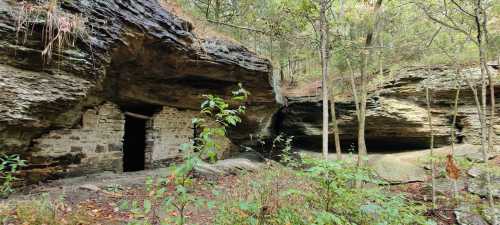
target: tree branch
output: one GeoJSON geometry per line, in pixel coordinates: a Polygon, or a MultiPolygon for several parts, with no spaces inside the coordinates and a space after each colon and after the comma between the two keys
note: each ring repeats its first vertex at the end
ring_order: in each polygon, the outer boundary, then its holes
{"type": "Polygon", "coordinates": [[[467,11],[460,5],[454,0],[449,0],[456,6],[457,6],[458,9],[465,14],[471,17],[475,17],[475,15],[467,11]]]}

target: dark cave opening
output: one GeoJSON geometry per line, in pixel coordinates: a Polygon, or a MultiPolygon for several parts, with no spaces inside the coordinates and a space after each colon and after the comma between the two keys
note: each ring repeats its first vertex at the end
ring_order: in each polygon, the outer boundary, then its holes
{"type": "MultiPolygon", "coordinates": [[[[374,153],[393,153],[417,150],[429,149],[430,145],[430,137],[368,137],[365,140],[368,151],[374,153]]],[[[321,151],[321,136],[296,136],[293,141],[293,146],[301,149],[317,151],[321,151]]],[[[351,138],[341,137],[341,150],[346,153],[353,152],[357,152],[357,138],[351,138]]],[[[436,136],[434,147],[440,147],[449,144],[449,136],[436,136]]],[[[333,135],[329,139],[329,148],[330,152],[335,152],[335,145],[333,135]]]]}
{"type": "Polygon", "coordinates": [[[145,140],[146,136],[146,119],[125,115],[125,130],[123,146],[123,170],[124,172],[144,170],[145,166],[145,150],[146,144],[145,140]]]}

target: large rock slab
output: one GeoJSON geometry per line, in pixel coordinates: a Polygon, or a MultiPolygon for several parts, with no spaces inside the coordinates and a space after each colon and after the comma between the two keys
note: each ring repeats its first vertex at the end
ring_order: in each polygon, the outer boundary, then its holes
{"type": "MultiPolygon", "coordinates": [[[[230,141],[224,140],[224,148],[241,145],[252,145],[256,140],[249,137],[259,135],[265,137],[271,135],[271,116],[277,109],[271,82],[272,66],[269,60],[259,56],[240,44],[214,38],[201,38],[194,33],[192,24],[174,15],[163,7],[158,0],[91,0],[58,1],[54,21],[65,21],[73,17],[81,18],[80,35],[69,35],[75,42],[62,48],[54,47],[51,60],[41,55],[47,44],[43,37],[48,25],[44,19],[47,1],[26,1],[0,0],[0,153],[15,153],[30,161],[23,174],[27,182],[37,182],[46,178],[55,178],[99,172],[105,170],[121,171],[126,157],[125,140],[127,114],[139,115],[151,124],[157,114],[165,108],[174,108],[183,112],[198,112],[205,94],[213,94],[229,99],[240,82],[251,94],[245,105],[248,109],[240,126],[229,131],[230,141]],[[102,106],[112,104],[115,114],[97,113],[102,106]],[[27,19],[24,27],[19,27],[19,18],[25,18],[26,13],[36,13],[27,19]],[[36,7],[40,12],[29,12],[36,7]],[[89,123],[102,125],[88,127],[89,123]],[[112,143],[104,140],[114,139],[112,143]]],[[[158,140],[169,143],[171,147],[168,151],[177,151],[178,140],[189,140],[193,134],[191,127],[191,115],[181,120],[171,117],[157,123],[175,123],[170,130],[163,125],[153,132],[149,127],[143,159],[134,159],[150,167],[156,158],[152,156],[151,145],[160,146],[158,140]]],[[[173,159],[168,158],[164,161],[170,163],[173,159]]]]}
{"type": "MultiPolygon", "coordinates": [[[[407,68],[394,72],[394,79],[386,82],[370,91],[367,103],[366,124],[366,130],[365,134],[368,150],[383,151],[420,149],[428,148],[430,144],[430,130],[428,124],[425,93],[425,87],[429,87],[431,94],[431,108],[435,146],[444,146],[450,144],[450,131],[454,102],[457,88],[460,89],[456,127],[456,143],[480,144],[480,126],[473,95],[465,81],[461,80],[457,83],[457,75],[455,69],[444,66],[430,68],[407,68]]],[[[308,96],[300,97],[288,97],[287,105],[280,110],[276,117],[276,126],[279,131],[295,137],[295,145],[301,148],[316,149],[321,149],[322,119],[322,103],[319,96],[313,97],[308,96]]],[[[336,102],[335,107],[341,143],[345,150],[356,144],[357,124],[355,105],[351,99],[343,99],[336,102]]],[[[480,73],[478,68],[468,68],[461,71],[472,82],[478,81],[480,73]]],[[[496,143],[500,145],[500,129],[494,129],[496,143]]],[[[500,77],[496,76],[495,92],[500,92],[500,77]]],[[[497,74],[497,66],[493,65],[490,69],[493,74],[497,74]]],[[[500,124],[500,120],[498,116],[493,124],[500,124]]],[[[333,141],[333,130],[330,128],[330,136],[333,141]]],[[[497,104],[497,114],[500,114],[500,106],[497,104]]],[[[497,95],[497,102],[500,102],[500,95],[497,95]]],[[[332,140],[330,148],[335,148],[332,140]]]]}
{"type": "MultiPolygon", "coordinates": [[[[0,151],[21,152],[28,150],[32,139],[55,128],[70,128],[79,120],[84,108],[90,108],[109,100],[126,110],[155,108],[161,106],[169,106],[184,109],[198,110],[204,94],[211,93],[228,97],[240,82],[252,93],[247,103],[250,113],[245,118],[242,128],[232,132],[235,141],[244,142],[248,140],[248,133],[260,133],[269,128],[269,121],[276,106],[270,81],[271,63],[241,45],[222,40],[198,38],[193,32],[193,25],[177,17],[163,8],[157,0],[146,1],[96,0],[60,1],[60,15],[70,16],[79,15],[84,21],[83,28],[86,34],[76,37],[75,45],[52,51],[52,61],[47,61],[41,54],[45,46],[41,33],[46,25],[42,19],[28,21],[26,41],[23,30],[17,32],[18,17],[26,5],[16,1],[0,0],[0,151]]],[[[43,4],[43,1],[29,2],[24,4],[43,4]]]]}
{"type": "Polygon", "coordinates": [[[392,184],[406,183],[417,182],[422,182],[426,180],[427,174],[425,170],[420,166],[416,164],[397,157],[390,155],[385,155],[380,158],[375,160],[370,164],[370,168],[372,168],[380,178],[392,184]]]}

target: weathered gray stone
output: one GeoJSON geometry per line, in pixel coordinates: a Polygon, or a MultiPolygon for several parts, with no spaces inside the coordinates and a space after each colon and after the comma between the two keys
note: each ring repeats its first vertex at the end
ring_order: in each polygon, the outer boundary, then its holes
{"type": "MultiPolygon", "coordinates": [[[[271,73],[271,63],[240,45],[223,40],[198,38],[193,32],[193,25],[177,17],[164,9],[157,0],[148,1],[92,0],[59,1],[61,13],[80,16],[86,21],[84,25],[87,35],[76,38],[75,44],[52,54],[52,61],[45,61],[41,55],[44,45],[41,37],[44,23],[28,24],[26,42],[19,41],[17,35],[24,35],[22,28],[18,34],[16,24],[23,3],[0,0],[0,151],[20,153],[43,165],[47,165],[59,171],[70,170],[76,174],[99,170],[98,167],[117,168],[122,148],[123,126],[123,111],[137,111],[152,116],[165,106],[193,112],[198,110],[204,94],[212,93],[227,98],[240,82],[251,94],[246,104],[249,112],[245,117],[241,128],[231,130],[231,141],[238,144],[248,142],[250,133],[269,132],[271,116],[276,107],[269,77],[271,73]],[[59,168],[59,157],[67,157],[81,154],[81,169],[72,164],[59,168]],[[109,109],[106,104],[115,105],[109,109]],[[103,18],[112,22],[104,23],[103,18]]],[[[178,133],[178,140],[187,140],[187,129],[190,123],[175,125],[183,131],[178,133]]],[[[173,136],[167,132],[160,131],[163,141],[173,136]]],[[[170,142],[168,152],[172,152],[178,143],[170,142]]],[[[174,118],[166,118],[162,123],[176,122],[174,118]]],[[[185,116],[181,121],[188,123],[185,116]]]]}
{"type": "Polygon", "coordinates": [[[97,185],[89,184],[84,184],[80,186],[79,189],[90,191],[97,192],[101,190],[102,189],[96,186],[97,185]]]}
{"type": "MultiPolygon", "coordinates": [[[[488,196],[485,174],[480,168],[472,168],[471,171],[469,169],[468,173],[471,174],[476,175],[476,177],[469,179],[468,186],[467,190],[472,193],[475,194],[485,197],[488,196]]],[[[491,175],[491,188],[492,194],[494,198],[500,198],[500,177],[494,174],[491,175]]]]}
{"type": "MultiPolygon", "coordinates": [[[[370,91],[367,103],[366,122],[366,130],[365,135],[368,149],[379,151],[425,149],[430,146],[430,133],[426,109],[425,86],[429,87],[432,95],[431,107],[434,139],[435,146],[444,146],[450,143],[450,129],[452,118],[452,109],[456,92],[456,75],[454,69],[443,66],[428,69],[422,68],[406,68],[394,73],[395,78],[370,91]]],[[[289,97],[287,103],[276,116],[276,127],[279,132],[284,132],[295,137],[294,144],[298,147],[306,149],[321,149],[322,121],[322,103],[318,95],[312,98],[308,97],[289,97]]],[[[480,127],[472,92],[465,82],[459,82],[460,95],[456,127],[457,134],[455,142],[480,145],[480,127]]],[[[335,106],[340,138],[344,149],[348,149],[352,144],[356,144],[357,128],[355,106],[352,99],[337,99],[335,106]]],[[[478,68],[470,68],[463,71],[472,82],[477,81],[479,74],[478,68]]],[[[500,146],[500,135],[495,134],[495,143],[500,146]]],[[[496,82],[495,91],[500,93],[500,82],[496,82]]],[[[500,124],[500,117],[496,117],[494,124],[500,124]]],[[[333,130],[330,129],[330,139],[333,140],[333,130]]],[[[498,73],[495,69],[490,68],[493,75],[498,73]]],[[[500,114],[500,107],[497,103],[497,114],[500,114]]],[[[500,95],[497,95],[497,102],[500,102],[500,95]]],[[[331,140],[331,150],[335,143],[331,140]]],[[[494,78],[500,81],[500,77],[494,78]]]]}
{"type": "Polygon", "coordinates": [[[122,146],[117,144],[108,144],[108,147],[109,151],[121,152],[122,150],[122,146]]]}
{"type": "Polygon", "coordinates": [[[254,171],[264,167],[265,163],[257,156],[252,155],[247,153],[233,158],[222,160],[217,161],[215,164],[203,163],[200,164],[195,167],[195,172],[202,176],[211,177],[222,176],[232,174],[236,174],[243,171],[254,171]]]}
{"type": "Polygon", "coordinates": [[[489,225],[489,223],[484,220],[481,215],[479,215],[471,210],[469,206],[462,205],[454,211],[454,213],[456,217],[457,223],[460,225],[489,225]]]}
{"type": "Polygon", "coordinates": [[[426,171],[421,167],[412,162],[404,161],[396,157],[392,157],[391,155],[387,155],[380,158],[376,160],[372,163],[370,163],[370,167],[376,172],[379,177],[390,183],[405,183],[421,181],[426,181],[426,171]]]}

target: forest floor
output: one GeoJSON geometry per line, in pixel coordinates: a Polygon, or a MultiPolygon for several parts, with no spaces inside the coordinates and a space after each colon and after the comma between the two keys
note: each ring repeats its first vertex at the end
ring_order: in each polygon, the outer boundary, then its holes
{"type": "MultiPolygon", "coordinates": [[[[150,199],[151,193],[146,184],[150,180],[156,180],[169,175],[169,169],[159,169],[134,172],[120,173],[105,172],[81,177],[61,179],[38,185],[31,186],[0,203],[0,217],[4,224],[100,224],[104,225],[121,224],[128,224],[132,221],[144,219],[145,215],[134,211],[132,205],[137,203],[138,209],[142,207],[146,199],[150,199]]],[[[269,161],[268,163],[256,162],[250,169],[227,173],[221,176],[210,176],[198,175],[193,181],[191,194],[197,198],[212,203],[199,205],[193,204],[189,205],[185,213],[189,224],[213,224],[220,207],[233,199],[244,199],[262,188],[274,190],[267,194],[271,196],[266,197],[269,205],[280,205],[279,197],[271,197],[289,188],[308,189],[308,183],[295,175],[288,169],[275,162],[269,161]],[[264,183],[270,180],[272,182],[266,186],[254,187],[256,183],[264,183]]],[[[450,200],[449,181],[441,179],[445,185],[438,191],[438,207],[434,210],[427,211],[426,215],[441,224],[456,224],[454,207],[457,203],[450,200]]],[[[426,205],[430,205],[430,191],[428,182],[412,182],[404,184],[395,184],[385,187],[388,191],[395,194],[402,193],[410,199],[426,205]]],[[[161,221],[163,218],[177,216],[177,211],[159,211],[147,214],[151,221],[161,221]]],[[[484,204],[484,199],[473,198],[466,200],[479,205],[484,204]]],[[[461,186],[459,195],[470,196],[465,186],[461,186]]],[[[497,157],[490,162],[496,165],[500,165],[500,158],[497,157]]],[[[167,187],[167,192],[174,192],[175,187],[171,185],[167,187]]],[[[238,161],[226,165],[243,164],[238,161]]],[[[153,202],[153,209],[155,204],[162,204],[153,202]]],[[[372,157],[381,157],[379,154],[372,157]]]]}

